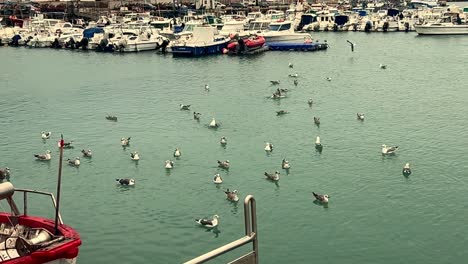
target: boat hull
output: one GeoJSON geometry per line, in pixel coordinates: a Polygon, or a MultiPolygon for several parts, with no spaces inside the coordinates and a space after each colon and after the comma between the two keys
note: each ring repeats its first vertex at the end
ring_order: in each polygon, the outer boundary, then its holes
{"type": "Polygon", "coordinates": [[[297,34],[285,35],[266,35],[268,34],[262,35],[264,37],[267,44],[269,43],[290,42],[295,42],[293,43],[303,42],[310,38],[310,34],[306,34],[296,33],[297,34]]]}
{"type": "Polygon", "coordinates": [[[210,45],[199,46],[195,45],[175,45],[171,47],[171,49],[173,56],[185,56],[189,57],[194,56],[202,56],[216,54],[221,54],[223,50],[227,47],[227,42],[220,42],[222,43],[217,43],[210,45]]]}
{"type": "Polygon", "coordinates": [[[419,35],[468,35],[468,25],[464,25],[442,26],[431,26],[419,25],[415,25],[414,27],[416,31],[419,35]]]}
{"type": "MultiPolygon", "coordinates": [[[[15,245],[16,237],[9,238],[8,242],[2,242],[5,246],[0,248],[0,263],[11,264],[27,263],[36,264],[75,264],[79,251],[79,247],[81,244],[81,240],[77,231],[68,226],[61,224],[59,227],[59,231],[63,239],[52,244],[34,251],[28,254],[20,253],[16,247],[12,246],[7,246],[10,244],[15,245]]],[[[18,217],[18,225],[27,228],[41,228],[53,233],[54,231],[54,220],[33,216],[25,216],[23,215],[18,217]]],[[[0,212],[0,222],[3,228],[9,229],[10,220],[13,216],[8,213],[0,212]]]]}
{"type": "Polygon", "coordinates": [[[155,41],[153,42],[145,42],[133,43],[129,43],[123,47],[121,51],[126,52],[139,52],[144,51],[155,50],[159,47],[159,43],[155,41]]]}

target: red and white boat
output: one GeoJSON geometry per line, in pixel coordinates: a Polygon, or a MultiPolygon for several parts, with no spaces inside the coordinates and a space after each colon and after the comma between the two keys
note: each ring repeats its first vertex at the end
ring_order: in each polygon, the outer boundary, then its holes
{"type": "Polygon", "coordinates": [[[0,212],[0,263],[9,264],[17,264],[21,263],[36,264],[48,263],[49,264],[75,264],[79,252],[78,248],[81,244],[81,240],[78,232],[72,228],[63,224],[60,215],[59,216],[57,229],[55,229],[55,223],[54,219],[49,219],[36,216],[31,216],[27,214],[27,200],[30,194],[39,194],[51,196],[53,205],[56,204],[54,196],[50,193],[41,192],[32,190],[20,189],[15,189],[10,182],[5,182],[0,184],[0,199],[7,201],[12,212],[0,212]],[[13,193],[24,193],[20,198],[23,202],[23,212],[20,211],[13,198],[13,193]]]}
{"type": "Polygon", "coordinates": [[[0,263],[5,264],[75,264],[77,259],[81,242],[79,233],[70,226],[64,225],[59,211],[60,201],[60,186],[63,145],[63,139],[61,142],[59,167],[59,177],[57,191],[57,201],[52,193],[38,191],[26,189],[17,189],[9,182],[4,182],[0,183],[0,202],[1,208],[6,212],[0,212],[0,263]],[[37,195],[45,195],[50,197],[55,211],[55,219],[50,219],[38,216],[28,215],[28,198],[37,195]],[[8,204],[10,210],[5,210],[4,205],[8,204]],[[16,205],[18,204],[22,205],[22,210],[16,205]]]}
{"type": "Polygon", "coordinates": [[[265,37],[253,35],[247,38],[240,38],[237,40],[233,40],[228,44],[227,48],[227,52],[236,54],[243,53],[247,53],[252,52],[265,47],[265,42],[266,44],[265,37]]]}

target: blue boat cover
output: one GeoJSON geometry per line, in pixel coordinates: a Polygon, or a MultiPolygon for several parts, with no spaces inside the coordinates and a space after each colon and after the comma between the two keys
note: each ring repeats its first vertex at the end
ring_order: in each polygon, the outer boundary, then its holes
{"type": "Polygon", "coordinates": [[[395,16],[399,14],[399,10],[390,8],[390,9],[387,10],[387,15],[390,16],[395,16]]]}
{"type": "Polygon", "coordinates": [[[105,31],[101,28],[97,27],[93,28],[90,28],[83,31],[83,37],[87,38],[89,39],[93,37],[95,33],[102,33],[105,31]]]}
{"type": "Polygon", "coordinates": [[[367,15],[367,12],[365,10],[361,10],[359,11],[358,12],[359,16],[363,17],[367,15]]]}
{"type": "Polygon", "coordinates": [[[348,16],[344,15],[337,15],[339,16],[335,16],[335,20],[336,24],[341,26],[347,23],[349,19],[348,16]]]}

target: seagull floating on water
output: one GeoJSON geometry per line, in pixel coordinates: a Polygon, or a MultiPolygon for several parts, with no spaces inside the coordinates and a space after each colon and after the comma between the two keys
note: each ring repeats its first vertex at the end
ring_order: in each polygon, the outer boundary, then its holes
{"type": "Polygon", "coordinates": [[[51,154],[50,150],[47,150],[45,154],[36,154],[33,156],[37,158],[36,159],[40,160],[47,161],[51,159],[51,154]]]}
{"type": "Polygon", "coordinates": [[[327,77],[326,79],[327,81],[331,81],[333,79],[331,77],[327,77]]]}
{"type": "Polygon", "coordinates": [[[176,148],[173,155],[175,157],[180,157],[181,156],[181,152],[180,152],[179,148],[176,148]]]}
{"type": "Polygon", "coordinates": [[[298,76],[298,74],[296,73],[292,74],[290,74],[287,76],[297,78],[298,76]]]}
{"type": "Polygon", "coordinates": [[[379,65],[380,69],[386,69],[387,67],[387,65],[381,64],[379,65]]]}
{"type": "Polygon", "coordinates": [[[193,112],[193,116],[195,120],[199,120],[201,115],[201,113],[195,112],[193,112]]]}
{"type": "Polygon", "coordinates": [[[318,136],[316,137],[315,146],[316,150],[320,152],[321,153],[323,149],[323,147],[321,143],[320,137],[318,136]]]}
{"type": "Polygon", "coordinates": [[[129,138],[121,138],[121,145],[124,146],[129,146],[130,141],[131,137],[127,137],[129,138]]]}
{"type": "Polygon", "coordinates": [[[351,48],[351,51],[354,52],[354,48],[355,44],[348,40],[346,41],[350,44],[351,48]]]}
{"type": "Polygon", "coordinates": [[[92,157],[92,153],[91,150],[87,149],[89,150],[82,149],[84,150],[81,151],[84,157],[90,158],[92,157]]]}
{"type": "Polygon", "coordinates": [[[218,173],[214,175],[213,182],[216,184],[221,184],[223,181],[219,173],[218,173]]]}
{"type": "Polygon", "coordinates": [[[230,165],[230,161],[228,160],[222,161],[218,160],[217,163],[218,161],[218,167],[225,169],[229,169],[230,165]]]}
{"type": "Polygon", "coordinates": [[[357,119],[360,120],[364,120],[364,113],[357,113],[357,119]]]}
{"type": "Polygon", "coordinates": [[[290,113],[289,112],[285,110],[278,110],[280,111],[276,111],[277,115],[282,115],[290,113]]]}
{"type": "Polygon", "coordinates": [[[320,124],[320,117],[315,117],[314,115],[314,122],[318,127],[320,124]]]}
{"type": "Polygon", "coordinates": [[[288,160],[284,159],[282,161],[282,168],[285,169],[290,169],[290,165],[288,160]]]}
{"type": "Polygon", "coordinates": [[[117,121],[117,116],[109,115],[108,114],[105,118],[108,120],[113,121],[117,121]]]}
{"type": "Polygon", "coordinates": [[[288,66],[290,67],[288,68],[293,68],[294,67],[292,63],[290,61],[288,66]]]}
{"type": "Polygon", "coordinates": [[[264,150],[267,152],[272,152],[273,150],[273,145],[271,143],[267,142],[266,141],[264,150]]]}
{"type": "Polygon", "coordinates": [[[308,101],[309,106],[312,106],[313,104],[313,99],[311,98],[309,98],[308,101]]]}
{"type": "Polygon", "coordinates": [[[220,140],[220,144],[222,145],[226,145],[227,144],[227,140],[226,137],[222,136],[220,140]]]}
{"type": "Polygon", "coordinates": [[[165,163],[165,168],[168,169],[172,169],[174,165],[174,162],[171,160],[166,160],[165,163]]]}
{"type": "Polygon", "coordinates": [[[132,160],[134,161],[138,161],[140,159],[139,155],[137,151],[130,153],[131,157],[132,160]]]}
{"type": "Polygon", "coordinates": [[[41,138],[45,140],[45,139],[49,139],[51,135],[51,132],[46,132],[42,131],[41,134],[41,138]]]}
{"type": "Polygon", "coordinates": [[[265,172],[264,174],[269,180],[274,181],[279,181],[280,177],[279,175],[281,174],[277,171],[275,173],[271,173],[265,172]]]}
{"type": "Polygon", "coordinates": [[[315,197],[316,200],[322,203],[328,203],[330,197],[329,196],[325,194],[325,195],[314,193],[316,192],[312,192],[314,197],[315,197]]]}
{"type": "Polygon", "coordinates": [[[73,166],[78,167],[80,164],[80,158],[78,157],[74,158],[76,159],[70,160],[72,159],[67,159],[67,163],[71,166],[73,166]]]}
{"type": "Polygon", "coordinates": [[[237,202],[239,199],[237,193],[238,195],[238,191],[236,190],[230,191],[228,188],[225,192],[227,200],[235,202],[237,202]]]}
{"type": "Polygon", "coordinates": [[[403,171],[402,172],[404,176],[408,176],[412,173],[410,168],[410,164],[408,163],[407,162],[403,168],[403,171]]]}
{"type": "Polygon", "coordinates": [[[131,186],[135,185],[135,180],[130,178],[123,178],[121,179],[116,179],[117,184],[123,185],[126,186],[131,186]]]}
{"type": "Polygon", "coordinates": [[[390,155],[395,154],[396,150],[397,152],[398,146],[388,146],[384,144],[382,146],[382,155],[390,155]]]}
{"type": "Polygon", "coordinates": [[[294,85],[297,86],[298,84],[298,80],[296,78],[294,81],[294,85]]]}
{"type": "Polygon", "coordinates": [[[209,91],[210,89],[208,84],[205,84],[205,88],[204,86],[205,90],[205,91],[209,91]]]}
{"type": "Polygon", "coordinates": [[[214,128],[220,127],[219,126],[214,117],[213,116],[211,123],[210,121],[209,127],[214,128]]]}
{"type": "Polygon", "coordinates": [[[280,80],[272,80],[270,81],[272,85],[279,85],[280,84],[280,80]]]}
{"type": "Polygon", "coordinates": [[[183,110],[189,110],[189,109],[191,105],[188,105],[180,104],[180,109],[183,110]]]}
{"type": "Polygon", "coordinates": [[[219,222],[219,217],[218,215],[214,215],[212,219],[195,219],[195,222],[200,225],[206,228],[213,228],[217,226],[218,226],[219,222]]]}

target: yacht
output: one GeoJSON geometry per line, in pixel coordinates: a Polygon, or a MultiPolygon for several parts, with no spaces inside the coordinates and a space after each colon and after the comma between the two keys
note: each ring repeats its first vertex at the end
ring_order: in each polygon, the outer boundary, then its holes
{"type": "Polygon", "coordinates": [[[414,25],[416,32],[420,35],[468,35],[468,24],[453,23],[451,17],[445,16],[434,22],[430,22],[419,25],[414,25]]]}
{"type": "Polygon", "coordinates": [[[270,22],[268,30],[257,34],[264,37],[267,43],[278,42],[300,42],[300,43],[311,40],[311,35],[308,33],[295,33],[292,25],[292,21],[280,21],[278,22],[270,22]]]}

